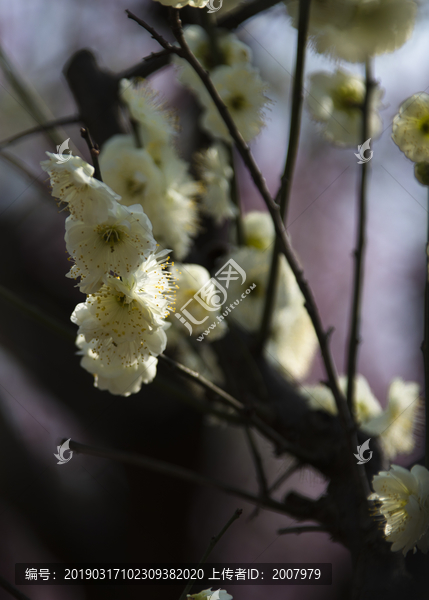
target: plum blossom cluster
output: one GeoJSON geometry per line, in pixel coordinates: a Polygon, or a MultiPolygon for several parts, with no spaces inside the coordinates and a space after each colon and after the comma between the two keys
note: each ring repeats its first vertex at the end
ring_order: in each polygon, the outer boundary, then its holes
{"type": "Polygon", "coordinates": [[[124,206],[119,195],[104,183],[94,178],[94,168],[79,157],[73,157],[65,163],[61,163],[57,154],[47,153],[48,159],[40,164],[50,177],[53,196],[66,205],[70,213],[65,222],[65,239],[67,251],[74,262],[68,277],[78,280],[79,289],[86,295],[86,301],[77,305],[71,317],[72,322],[78,325],[77,345],[82,356],[81,365],[94,376],[94,385],[100,389],[127,396],[140,390],[142,384],[152,381],[156,373],[157,357],[166,347],[167,318],[173,301],[171,274],[166,270],[168,250],[158,251],[150,221],[139,204],[124,206]]]}
{"type": "Polygon", "coordinates": [[[189,175],[187,163],[180,158],[175,148],[175,136],[177,125],[173,114],[168,111],[148,84],[141,82],[132,82],[125,79],[120,81],[120,97],[127,109],[135,127],[134,134],[118,134],[109,139],[101,151],[100,162],[104,181],[122,198],[121,203],[126,206],[140,205],[152,224],[154,236],[161,247],[173,249],[176,259],[182,260],[188,253],[198,229],[198,216],[196,199],[203,187],[189,175]]]}
{"type": "MultiPolygon", "coordinates": [[[[400,377],[393,380],[388,391],[388,403],[384,411],[379,402],[373,394],[365,378],[359,374],[354,381],[354,415],[356,422],[362,431],[373,437],[379,437],[383,451],[388,458],[392,459],[398,454],[408,454],[412,452],[415,446],[415,434],[420,405],[418,384],[411,382],[404,382],[400,377]]],[[[332,414],[337,414],[337,410],[333,395],[329,388],[323,385],[307,386],[301,390],[310,407],[315,410],[323,410],[332,414]]],[[[345,394],[347,389],[347,377],[339,377],[339,387],[345,394]]]]}
{"type": "MultiPolygon", "coordinates": [[[[337,62],[341,60],[353,63],[363,63],[372,57],[399,49],[411,36],[414,28],[417,4],[414,0],[312,0],[310,8],[309,35],[311,43],[317,52],[327,55],[337,62]]],[[[359,75],[337,67],[334,72],[315,72],[310,77],[307,104],[311,117],[320,124],[320,131],[329,142],[342,146],[354,146],[365,141],[360,139],[362,124],[362,109],[366,93],[365,80],[359,75]]],[[[368,136],[375,139],[381,132],[381,121],[379,113],[383,91],[374,81],[369,93],[368,114],[368,136]]],[[[299,0],[284,0],[294,28],[298,26],[299,0]]]]}
{"type": "MultiPolygon", "coordinates": [[[[214,30],[214,37],[210,38],[206,31],[198,25],[191,25],[184,28],[185,38],[192,52],[209,74],[212,82],[243,137],[247,143],[259,133],[264,124],[264,109],[269,101],[266,96],[267,86],[261,78],[258,71],[251,65],[251,50],[233,34],[219,29],[214,30]]],[[[180,68],[178,77],[182,84],[192,89],[203,109],[200,125],[211,137],[230,143],[231,139],[228,130],[213,101],[198,76],[185,60],[176,57],[175,61],[180,68]]]]}

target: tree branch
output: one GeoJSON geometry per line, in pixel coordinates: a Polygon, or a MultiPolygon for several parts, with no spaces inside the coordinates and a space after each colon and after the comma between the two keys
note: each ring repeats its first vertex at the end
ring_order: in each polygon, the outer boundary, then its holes
{"type": "MultiPolygon", "coordinates": [[[[356,374],[360,329],[362,295],[364,271],[364,255],[366,244],[367,195],[367,182],[369,166],[369,162],[363,162],[361,174],[358,209],[359,211],[356,248],[354,253],[355,259],[354,276],[352,302],[349,333],[347,363],[347,376],[348,380],[347,389],[347,401],[351,417],[354,421],[354,382],[356,374]]],[[[369,133],[369,107],[371,92],[374,85],[372,77],[370,59],[366,60],[366,89],[364,103],[362,109],[362,144],[367,140],[369,133]]]]}
{"type": "Polygon", "coordinates": [[[293,534],[298,534],[310,532],[319,532],[330,533],[327,529],[323,527],[315,525],[310,525],[306,526],[301,526],[285,528],[280,529],[277,531],[278,535],[293,534]]]}
{"type": "MultiPolygon", "coordinates": [[[[216,545],[226,532],[232,524],[234,522],[242,515],[242,509],[237,509],[220,532],[220,533],[213,537],[210,542],[203,556],[198,565],[198,567],[205,563],[208,557],[216,545]]],[[[179,599],[180,600],[184,600],[194,584],[193,581],[186,586],[179,599]]]]}
{"type": "Polygon", "coordinates": [[[22,593],[14,586],[1,576],[0,577],[0,586],[15,598],[18,600],[30,600],[28,596],[27,596],[22,593]]]}
{"type": "MultiPolygon", "coordinates": [[[[283,223],[287,224],[287,215],[293,178],[293,174],[298,151],[302,110],[303,98],[303,82],[305,62],[305,57],[311,0],[301,0],[299,7],[299,15],[296,60],[292,92],[292,106],[290,119],[289,140],[287,154],[284,171],[276,200],[280,207],[280,212],[283,223]]],[[[256,351],[261,352],[265,341],[269,337],[277,287],[277,281],[279,269],[280,243],[276,236],[273,252],[263,314],[256,351]]]]}
{"type": "Polygon", "coordinates": [[[266,509],[285,514],[285,510],[283,504],[271,499],[266,498],[262,502],[259,497],[219,481],[205,477],[182,467],[144,456],[132,453],[93,447],[70,440],[69,445],[70,449],[78,453],[106,458],[120,462],[130,464],[196,484],[217,489],[231,495],[237,496],[250,503],[261,506],[266,509]]]}
{"type": "Polygon", "coordinates": [[[424,301],[424,338],[422,347],[424,362],[424,375],[425,397],[425,465],[429,470],[429,186],[428,189],[428,213],[426,255],[426,277],[424,301]]]}

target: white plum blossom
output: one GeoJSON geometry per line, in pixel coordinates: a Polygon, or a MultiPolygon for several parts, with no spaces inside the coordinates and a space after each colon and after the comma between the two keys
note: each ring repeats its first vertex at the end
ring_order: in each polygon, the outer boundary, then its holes
{"type": "Polygon", "coordinates": [[[173,148],[167,145],[157,146],[157,162],[147,150],[135,148],[132,135],[116,135],[107,142],[100,155],[100,163],[105,181],[122,196],[122,203],[129,206],[139,203],[152,224],[153,235],[162,248],[171,248],[179,260],[183,259],[191,248],[192,240],[198,230],[197,206],[195,200],[201,189],[201,184],[190,177],[187,163],[180,159],[173,148]]]}
{"type": "MultiPolygon", "coordinates": [[[[334,73],[320,72],[315,73],[310,76],[310,87],[307,99],[307,105],[312,118],[321,124],[321,130],[325,138],[331,142],[343,146],[356,146],[361,142],[362,128],[362,107],[365,97],[365,82],[362,77],[337,69],[334,73]]],[[[382,89],[377,86],[371,92],[368,114],[369,126],[368,137],[375,138],[381,133],[382,123],[378,111],[381,107],[381,99],[384,93],[382,89]]]]}
{"type": "Polygon", "coordinates": [[[197,155],[196,160],[198,170],[204,189],[201,196],[202,200],[201,208],[204,213],[212,217],[216,224],[220,225],[224,220],[234,218],[238,211],[237,207],[231,202],[231,181],[233,177],[233,170],[230,164],[229,154],[225,147],[220,142],[211,146],[197,155]]]}
{"type": "Polygon", "coordinates": [[[214,591],[210,588],[200,592],[197,594],[189,595],[188,593],[187,597],[196,600],[231,600],[234,598],[224,590],[219,589],[214,591]]]}
{"type": "Polygon", "coordinates": [[[420,407],[419,398],[419,384],[412,382],[404,382],[402,379],[398,378],[392,381],[388,391],[388,404],[385,410],[380,414],[375,416],[365,423],[361,429],[373,436],[382,436],[380,438],[384,452],[388,458],[393,458],[399,453],[408,454],[412,452],[415,446],[415,442],[414,431],[416,423],[416,417],[420,407]]]}
{"type": "Polygon", "coordinates": [[[398,114],[394,117],[392,131],[392,138],[406,157],[416,163],[425,162],[429,162],[429,95],[423,91],[412,96],[402,103],[398,114]]]}
{"type": "MultiPolygon", "coordinates": [[[[367,381],[362,375],[358,375],[355,380],[354,395],[355,399],[354,414],[356,421],[362,430],[373,437],[379,437],[383,451],[388,458],[393,458],[399,453],[410,453],[415,447],[414,431],[419,407],[419,385],[412,382],[404,382],[398,378],[392,381],[388,393],[388,406],[383,410],[379,402],[373,394],[367,381]]],[[[332,414],[337,414],[337,409],[331,390],[327,387],[322,385],[310,386],[306,385],[302,392],[307,399],[310,407],[315,410],[324,410],[332,414]]],[[[347,377],[339,377],[339,387],[345,395],[347,391],[347,377]]]]}
{"type": "Polygon", "coordinates": [[[65,239],[67,251],[75,262],[69,276],[73,278],[81,277],[80,288],[83,293],[90,293],[97,291],[103,283],[103,278],[106,273],[111,273],[121,277],[127,277],[135,271],[140,265],[156,248],[156,242],[152,234],[152,225],[139,204],[128,208],[117,203],[115,207],[109,213],[106,219],[101,219],[89,224],[69,216],[65,224],[65,239]]]}
{"type": "MultiPolygon", "coordinates": [[[[260,76],[257,70],[248,65],[239,65],[227,66],[219,66],[212,74],[212,82],[229,112],[244,140],[248,142],[258,135],[264,124],[264,115],[263,110],[269,101],[265,94],[267,90],[267,86],[260,76]]],[[[230,142],[231,138],[229,132],[212,99],[207,95],[200,98],[205,109],[201,122],[201,126],[214,137],[230,142]]]]}
{"type": "Polygon", "coordinates": [[[65,204],[73,217],[88,223],[93,223],[100,219],[106,219],[110,209],[114,207],[121,198],[104,183],[93,177],[94,168],[79,157],[73,156],[65,163],[57,164],[59,155],[46,152],[50,160],[41,161],[41,168],[49,174],[52,188],[52,195],[65,204]]]}
{"type": "MultiPolygon", "coordinates": [[[[194,321],[191,320],[192,332],[192,336],[199,336],[202,332],[206,330],[214,323],[216,324],[207,337],[207,341],[213,341],[224,336],[227,330],[224,319],[220,321],[216,318],[220,315],[221,308],[217,308],[211,301],[213,294],[217,295],[218,291],[215,285],[211,282],[211,275],[203,266],[195,264],[183,264],[175,263],[175,267],[173,273],[175,277],[177,289],[176,294],[176,315],[179,315],[182,307],[187,304],[186,309],[191,315],[194,321]],[[193,297],[204,285],[204,291],[198,295],[202,304],[193,297]]],[[[188,337],[189,333],[187,329],[175,316],[170,316],[170,319],[173,323],[172,331],[174,329],[179,335],[188,337]]]]}
{"type": "Polygon", "coordinates": [[[168,326],[165,320],[171,308],[172,296],[170,274],[165,272],[166,264],[161,262],[166,254],[161,252],[161,256],[153,255],[128,279],[121,280],[110,275],[105,276],[103,285],[98,292],[87,296],[86,302],[77,305],[70,320],[79,326],[78,334],[83,335],[87,344],[92,342],[91,350],[100,360],[100,364],[105,367],[131,366],[151,356],[157,356],[165,350],[167,340],[165,330],[168,326]]]}
{"type": "Polygon", "coordinates": [[[165,104],[156,91],[144,80],[132,80],[122,79],[120,82],[120,98],[127,106],[131,117],[137,122],[142,143],[145,149],[154,155],[159,147],[165,144],[170,144],[174,138],[177,132],[177,119],[174,113],[166,108],[165,104]]]}
{"type": "Polygon", "coordinates": [[[373,477],[373,484],[374,493],[369,497],[378,504],[378,511],[385,519],[384,533],[388,542],[392,542],[391,551],[397,551],[402,550],[404,557],[410,549],[416,552],[416,546],[426,554],[429,548],[429,472],[425,467],[418,465],[412,467],[411,472],[400,466],[392,465],[389,471],[382,471],[373,477]]]}
{"type": "MultiPolygon", "coordinates": [[[[340,59],[355,63],[364,62],[369,57],[391,52],[401,47],[411,36],[414,28],[417,5],[414,0],[312,0],[310,12],[309,35],[311,41],[317,52],[327,54],[336,59],[340,59]]],[[[292,18],[292,25],[297,28],[298,24],[299,0],[286,0],[287,11],[292,18]]]]}
{"type": "Polygon", "coordinates": [[[161,170],[157,165],[149,152],[144,148],[136,148],[133,135],[126,135],[118,134],[109,139],[104,146],[99,156],[100,166],[104,181],[121,196],[121,203],[127,206],[139,203],[144,208],[146,204],[156,203],[165,192],[165,180],[161,170]]]}
{"type": "MultiPolygon", "coordinates": [[[[236,35],[225,30],[219,29],[215,30],[217,49],[218,53],[216,55],[212,48],[210,39],[206,31],[198,25],[189,25],[184,28],[184,35],[190,49],[204,68],[212,76],[220,66],[246,65],[251,59],[251,49],[245,44],[238,39],[236,35]]],[[[199,99],[208,97],[208,93],[200,78],[187,61],[175,56],[174,61],[180,69],[178,76],[179,81],[184,85],[192,89],[197,95],[199,99]]]]}
{"type": "MultiPolygon", "coordinates": [[[[361,425],[382,413],[382,407],[372,392],[366,379],[361,375],[357,375],[354,382],[354,416],[358,425],[361,425]]],[[[333,415],[337,414],[337,407],[331,390],[326,385],[319,385],[311,386],[307,385],[301,391],[303,395],[307,398],[309,406],[315,410],[323,410],[333,415]]],[[[340,389],[345,395],[347,392],[347,377],[341,376],[338,381],[340,389]]]]}
{"type": "Polygon", "coordinates": [[[148,384],[156,377],[157,365],[158,360],[153,356],[149,356],[145,358],[141,357],[128,366],[119,365],[113,366],[107,364],[100,359],[100,355],[91,349],[95,345],[94,341],[87,343],[83,335],[79,335],[76,344],[80,350],[77,354],[82,355],[81,364],[82,367],[94,376],[94,386],[102,391],[106,390],[115,395],[128,396],[139,392],[143,383],[148,384]]]}

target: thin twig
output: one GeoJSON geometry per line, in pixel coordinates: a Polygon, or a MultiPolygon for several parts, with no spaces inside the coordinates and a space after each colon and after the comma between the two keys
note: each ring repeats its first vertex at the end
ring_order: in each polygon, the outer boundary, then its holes
{"type": "MultiPolygon", "coordinates": [[[[181,479],[190,483],[218,489],[228,494],[239,497],[248,502],[257,505],[261,505],[261,499],[247,492],[224,483],[198,474],[185,468],[148,457],[133,453],[93,447],[70,440],[69,445],[70,449],[78,453],[96,456],[134,465],[169,476],[181,479]]],[[[282,514],[286,514],[283,504],[271,499],[265,498],[262,503],[263,508],[278,512],[282,514]]]]}
{"type": "Polygon", "coordinates": [[[94,169],[94,178],[100,181],[102,181],[101,173],[100,168],[98,157],[100,153],[98,145],[94,143],[92,139],[88,128],[81,128],[80,132],[82,137],[86,142],[88,146],[93,163],[94,169]]]}
{"type": "MultiPolygon", "coordinates": [[[[290,119],[289,140],[285,166],[279,191],[276,199],[280,206],[280,212],[283,223],[287,224],[287,219],[294,169],[298,151],[303,99],[303,84],[307,38],[311,0],[301,0],[299,7],[299,16],[295,70],[292,91],[292,105],[290,119]]],[[[262,320],[260,326],[257,349],[260,354],[270,333],[272,317],[274,311],[274,307],[279,269],[280,241],[276,238],[273,251],[262,320]]]]}
{"type": "MultiPolygon", "coordinates": [[[[203,556],[198,565],[198,567],[205,563],[208,557],[216,545],[226,532],[232,524],[234,522],[242,515],[242,509],[237,509],[234,513],[220,532],[220,533],[213,537],[210,542],[203,556]]],[[[184,600],[194,584],[193,581],[186,586],[179,599],[180,600],[184,600]]]]}
{"type": "Polygon", "coordinates": [[[119,81],[124,78],[126,79],[130,79],[134,77],[138,77],[145,78],[169,64],[172,52],[165,49],[156,53],[152,53],[148,56],[144,57],[142,61],[126,70],[121,72],[116,75],[117,80],[119,81]]]}
{"type": "MultiPolygon", "coordinates": [[[[425,396],[425,465],[429,470],[429,210],[428,212],[427,234],[426,255],[426,277],[424,303],[424,338],[422,346],[424,360],[425,396]]],[[[428,188],[428,208],[429,206],[429,186],[428,188]]]]}
{"type": "Polygon", "coordinates": [[[293,534],[298,534],[310,532],[319,532],[330,533],[327,529],[321,526],[313,525],[309,525],[307,526],[300,526],[280,529],[277,531],[278,535],[293,534]]]}
{"type": "Polygon", "coordinates": [[[267,479],[265,473],[261,455],[258,448],[252,432],[249,427],[245,427],[245,431],[251,452],[257,476],[259,486],[259,490],[261,498],[268,497],[268,490],[267,479]]]}
{"type": "Polygon", "coordinates": [[[66,117],[57,119],[37,126],[14,135],[0,142],[0,151],[17,142],[23,138],[35,134],[45,132],[51,129],[66,125],[71,124],[79,123],[81,121],[80,116],[76,115],[74,116],[66,117]]]}
{"type": "MultiPolygon", "coordinates": [[[[364,272],[364,260],[366,241],[367,197],[367,183],[369,167],[369,162],[365,162],[361,166],[361,175],[358,202],[358,222],[356,248],[354,254],[355,259],[352,304],[350,319],[347,360],[347,401],[350,413],[353,420],[354,410],[354,382],[356,374],[358,349],[359,345],[361,314],[362,295],[364,272]]],[[[366,60],[366,89],[364,101],[362,108],[362,144],[367,140],[369,133],[369,106],[372,88],[375,85],[372,78],[370,58],[366,60]]]]}
{"type": "MultiPolygon", "coordinates": [[[[296,470],[303,466],[303,462],[297,461],[287,468],[288,469],[269,486],[267,492],[269,497],[271,497],[273,492],[277,490],[296,470]]],[[[255,508],[248,518],[248,522],[249,521],[256,517],[258,513],[258,508],[255,508]]]]}

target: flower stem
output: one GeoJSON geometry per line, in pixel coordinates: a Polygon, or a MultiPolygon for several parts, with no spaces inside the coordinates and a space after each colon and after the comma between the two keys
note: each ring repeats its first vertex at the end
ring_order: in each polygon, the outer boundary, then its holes
{"type": "MultiPolygon", "coordinates": [[[[294,169],[298,151],[300,132],[303,98],[303,83],[307,37],[311,0],[302,0],[300,4],[295,71],[292,90],[292,106],[290,118],[289,140],[285,166],[276,200],[280,207],[280,214],[284,223],[287,218],[294,169]]],[[[281,251],[280,240],[276,238],[273,251],[263,314],[257,344],[257,352],[261,352],[265,342],[269,336],[275,300],[279,267],[279,259],[281,251]]]]}
{"type": "MultiPolygon", "coordinates": [[[[358,203],[358,222],[356,248],[354,252],[355,261],[352,303],[349,332],[347,362],[347,401],[350,413],[353,419],[354,395],[354,381],[356,377],[358,349],[360,341],[361,309],[364,272],[364,262],[366,243],[367,197],[367,184],[369,168],[369,162],[364,162],[362,166],[358,203]]],[[[370,98],[373,85],[372,72],[370,59],[368,58],[365,65],[366,77],[366,89],[364,101],[362,108],[362,144],[369,138],[369,110],[370,98]]]]}
{"type": "Polygon", "coordinates": [[[231,200],[233,204],[237,207],[237,214],[235,218],[236,231],[237,237],[237,245],[241,246],[245,244],[245,239],[243,225],[243,215],[238,186],[236,171],[236,164],[234,160],[234,154],[232,145],[226,144],[229,155],[229,162],[232,169],[233,173],[231,180],[231,200]]]}
{"type": "MultiPolygon", "coordinates": [[[[237,509],[232,516],[226,524],[218,534],[212,538],[203,556],[198,565],[198,567],[205,563],[208,557],[216,545],[232,524],[234,522],[240,517],[242,513],[242,509],[237,509]]],[[[180,600],[185,600],[188,593],[191,589],[193,584],[192,582],[186,586],[179,599],[180,600]]]]}

